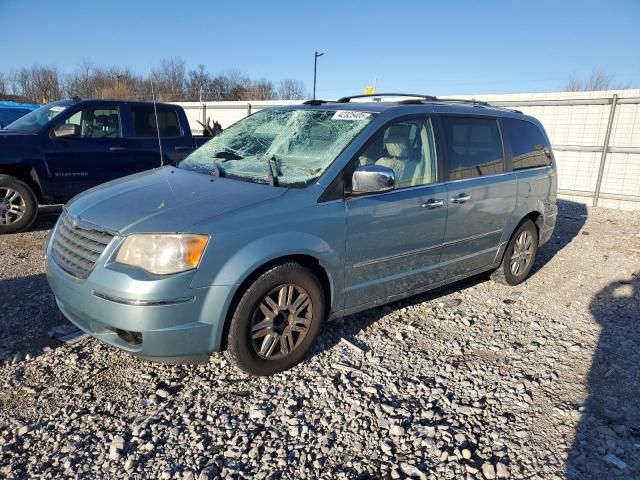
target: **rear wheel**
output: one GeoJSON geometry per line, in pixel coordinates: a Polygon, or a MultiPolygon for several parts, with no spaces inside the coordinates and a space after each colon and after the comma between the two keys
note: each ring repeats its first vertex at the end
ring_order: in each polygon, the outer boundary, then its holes
{"type": "Polygon", "coordinates": [[[271,375],[290,368],[301,361],[315,341],[324,318],[324,292],[318,279],[310,270],[296,263],[286,263],[274,267],[258,277],[242,296],[236,308],[231,321],[225,355],[235,365],[246,372],[255,375],[271,375]]]}
{"type": "Polygon", "coordinates": [[[25,183],[13,177],[5,175],[0,175],[0,234],[14,233],[25,230],[30,227],[36,217],[38,204],[37,199],[32,189],[25,183]]]}
{"type": "Polygon", "coordinates": [[[501,264],[496,271],[492,274],[492,278],[497,282],[513,286],[522,283],[530,272],[534,262],[537,251],[538,243],[538,234],[536,226],[532,221],[527,219],[520,226],[513,235],[507,247],[501,264]]]}

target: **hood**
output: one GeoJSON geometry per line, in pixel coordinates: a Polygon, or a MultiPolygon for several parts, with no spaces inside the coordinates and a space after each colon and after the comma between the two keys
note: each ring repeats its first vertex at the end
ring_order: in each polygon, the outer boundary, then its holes
{"type": "Polygon", "coordinates": [[[285,193],[287,189],[217,177],[173,167],[166,167],[145,172],[111,182],[87,191],[73,199],[66,208],[70,214],[85,221],[120,233],[143,232],[185,232],[189,226],[250,205],[275,198],[285,193]]]}

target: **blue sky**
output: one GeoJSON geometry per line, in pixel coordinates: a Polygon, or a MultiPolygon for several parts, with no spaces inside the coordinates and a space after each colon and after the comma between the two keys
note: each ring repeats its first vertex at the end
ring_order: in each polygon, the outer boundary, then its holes
{"type": "Polygon", "coordinates": [[[236,68],[256,78],[262,77],[275,81],[285,78],[299,79],[311,90],[314,50],[325,52],[318,65],[318,98],[359,93],[377,77],[378,91],[399,91],[435,94],[454,94],[558,91],[564,87],[570,75],[587,76],[593,68],[601,68],[614,75],[617,82],[640,85],[640,0],[576,1],[494,1],[450,0],[441,2],[402,0],[335,1],[307,2],[300,0],[264,1],[207,1],[123,0],[68,2],[53,0],[0,0],[0,71],[6,72],[35,64],[55,64],[65,73],[76,68],[83,57],[100,66],[123,65],[145,74],[163,58],[180,55],[191,69],[201,63],[214,74],[236,68]]]}

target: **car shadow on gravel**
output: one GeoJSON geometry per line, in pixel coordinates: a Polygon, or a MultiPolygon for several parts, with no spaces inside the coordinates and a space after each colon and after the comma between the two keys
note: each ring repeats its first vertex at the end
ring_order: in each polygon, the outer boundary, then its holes
{"type": "Polygon", "coordinates": [[[54,227],[62,211],[62,205],[51,205],[49,206],[40,206],[38,210],[38,214],[34,222],[28,231],[39,231],[48,230],[54,227]]]}
{"type": "Polygon", "coordinates": [[[640,368],[640,269],[631,278],[613,282],[596,294],[590,304],[590,311],[600,326],[601,330],[588,378],[588,397],[585,403],[577,406],[582,412],[573,445],[568,455],[566,470],[568,480],[640,478],[640,368]]]}
{"type": "Polygon", "coordinates": [[[9,279],[0,279],[0,360],[8,355],[10,356],[18,352],[23,356],[27,353],[38,354],[44,346],[55,345],[46,333],[52,328],[66,322],[58,310],[55,301],[44,274],[38,274],[9,279]]]}
{"type": "Polygon", "coordinates": [[[558,210],[558,214],[555,227],[552,238],[538,250],[535,262],[531,271],[530,276],[534,276],[539,271],[559,252],[567,246],[582,230],[586,222],[588,215],[587,205],[581,203],[559,199],[557,202],[558,210]]]}
{"type": "MultiPolygon", "coordinates": [[[[424,293],[366,311],[354,314],[332,323],[332,327],[338,324],[338,328],[325,328],[320,341],[321,347],[315,349],[314,353],[328,349],[337,344],[342,336],[353,337],[366,328],[389,313],[402,308],[413,306],[473,287],[488,280],[490,273],[485,273],[434,289],[424,293]]],[[[550,260],[570,243],[580,232],[586,222],[588,211],[585,204],[558,199],[558,217],[552,238],[538,250],[535,262],[530,275],[534,275],[546,265],[550,260]]],[[[456,307],[458,299],[450,299],[444,300],[445,306],[456,307]]]]}

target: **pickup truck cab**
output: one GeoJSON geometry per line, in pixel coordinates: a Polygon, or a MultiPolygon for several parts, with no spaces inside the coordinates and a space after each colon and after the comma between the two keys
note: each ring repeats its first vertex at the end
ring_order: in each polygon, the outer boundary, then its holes
{"type": "Polygon", "coordinates": [[[192,136],[184,110],[179,105],[149,103],[109,100],[81,100],[75,99],[51,103],[31,112],[0,130],[0,234],[20,231],[29,227],[36,217],[38,204],[64,203],[80,192],[114,179],[165,165],[176,164],[207,139],[192,136]],[[159,137],[162,148],[162,160],[160,154],[159,137]]]}
{"type": "Polygon", "coordinates": [[[178,164],[108,183],[76,197],[66,208],[46,243],[46,273],[61,312],[74,324],[102,341],[143,358],[180,363],[206,360],[209,352],[223,350],[233,363],[251,374],[270,375],[297,364],[310,349],[324,321],[381,305],[486,271],[493,271],[493,278],[510,286],[523,282],[532,268],[538,246],[550,240],[556,220],[557,171],[548,137],[539,121],[522,113],[475,102],[444,100],[426,96],[391,102],[351,102],[352,97],[262,110],[236,123],[178,164]]]}

